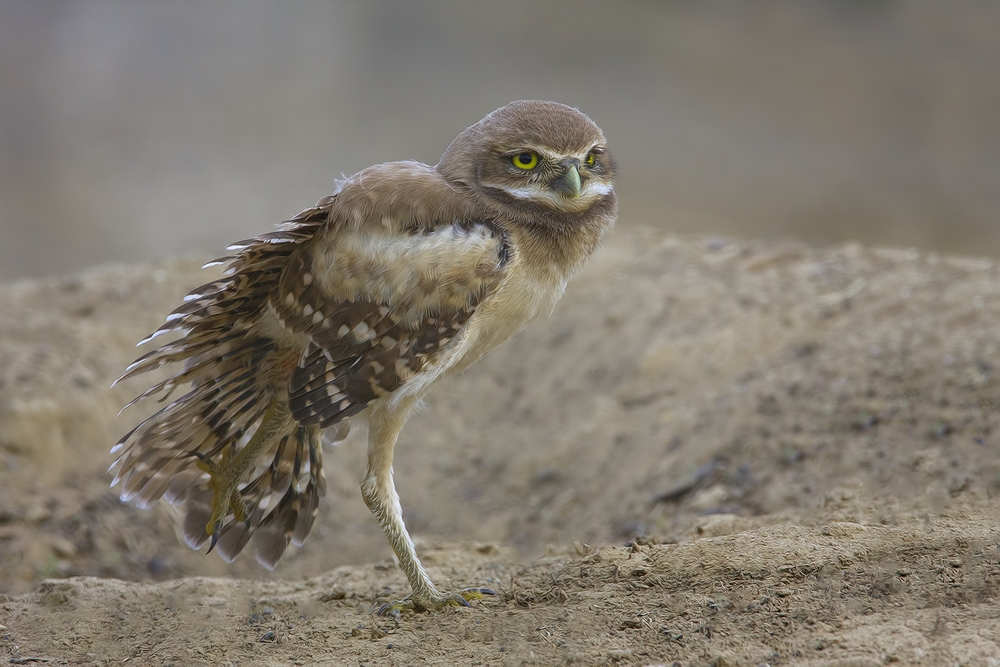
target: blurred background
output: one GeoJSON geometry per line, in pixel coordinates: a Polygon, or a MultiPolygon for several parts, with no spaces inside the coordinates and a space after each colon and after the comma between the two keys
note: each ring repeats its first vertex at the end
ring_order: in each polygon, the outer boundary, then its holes
{"type": "Polygon", "coordinates": [[[178,253],[219,253],[227,243],[264,231],[330,192],[335,178],[380,161],[412,158],[434,164],[452,137],[496,107],[516,98],[546,98],[577,106],[601,124],[620,163],[621,225],[659,225],[679,232],[916,246],[952,253],[1000,256],[1000,3],[879,0],[731,2],[451,1],[296,2],[65,2],[6,0],[0,4],[0,279],[70,273],[102,261],[138,262],[178,253]]]}

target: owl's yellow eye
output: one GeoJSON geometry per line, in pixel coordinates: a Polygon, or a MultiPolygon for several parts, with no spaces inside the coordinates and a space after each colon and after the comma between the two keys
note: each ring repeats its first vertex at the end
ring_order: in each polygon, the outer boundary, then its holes
{"type": "Polygon", "coordinates": [[[535,168],[538,164],[538,155],[531,152],[522,152],[511,157],[512,164],[516,167],[523,170],[530,170],[535,168]]]}
{"type": "Polygon", "coordinates": [[[586,166],[591,167],[595,165],[596,161],[595,153],[590,152],[585,159],[586,166]]]}

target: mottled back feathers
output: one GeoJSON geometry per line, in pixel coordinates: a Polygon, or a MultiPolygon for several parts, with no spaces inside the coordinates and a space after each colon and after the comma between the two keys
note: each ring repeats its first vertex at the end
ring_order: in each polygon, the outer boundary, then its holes
{"type": "Polygon", "coordinates": [[[310,343],[293,373],[288,387],[291,412],[300,423],[328,426],[360,411],[372,400],[387,396],[422,370],[440,349],[454,339],[482,300],[499,286],[505,272],[508,248],[504,233],[488,224],[470,222],[446,224],[429,230],[422,227],[403,231],[347,228],[329,231],[327,239],[294,255],[268,305],[282,328],[306,337],[310,343]]]}

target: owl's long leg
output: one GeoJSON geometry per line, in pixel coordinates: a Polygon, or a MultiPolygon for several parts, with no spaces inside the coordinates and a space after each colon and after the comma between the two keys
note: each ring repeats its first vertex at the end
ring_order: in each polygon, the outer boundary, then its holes
{"type": "Polygon", "coordinates": [[[393,409],[383,407],[375,408],[369,418],[369,446],[367,471],[361,487],[364,500],[379,522],[411,587],[411,596],[404,601],[387,604],[379,610],[379,614],[396,613],[404,609],[413,609],[419,611],[442,608],[449,604],[468,606],[468,600],[494,594],[490,589],[470,588],[456,594],[444,595],[438,591],[422,566],[404,523],[399,498],[394,486],[392,469],[393,451],[400,431],[416,399],[408,398],[393,409]]]}
{"type": "Polygon", "coordinates": [[[383,408],[373,410],[369,420],[369,446],[367,471],[361,486],[362,494],[366,504],[378,520],[411,586],[413,598],[432,603],[441,597],[420,562],[413,543],[404,524],[398,496],[394,486],[392,466],[394,448],[400,431],[414,403],[413,399],[406,399],[404,404],[395,409],[383,408]]]}

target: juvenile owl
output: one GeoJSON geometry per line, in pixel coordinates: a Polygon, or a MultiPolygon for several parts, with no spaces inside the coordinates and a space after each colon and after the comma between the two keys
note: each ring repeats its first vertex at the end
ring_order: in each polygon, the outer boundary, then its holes
{"type": "Polygon", "coordinates": [[[229,265],[223,277],[191,292],[146,341],[169,332],[180,335],[129,365],[122,380],[173,363],[176,372],[136,398],[181,394],[118,441],[113,471],[123,499],[148,508],[161,498],[184,507],[183,535],[193,549],[209,544],[227,560],[233,560],[252,539],[257,560],[273,569],[290,541],[301,544],[309,533],[325,486],[320,433],[327,428],[342,436],[352,421],[366,422],[369,435],[367,471],[361,485],[363,500],[378,519],[412,588],[411,597],[386,606],[383,611],[438,609],[447,604],[463,604],[490,591],[476,587],[450,594],[438,592],[422,567],[406,529],[393,480],[392,461],[397,438],[414,405],[440,376],[465,369],[540,313],[548,312],[616,219],[615,165],[600,129],[580,111],[555,102],[516,101],[494,111],[453,140],[436,166],[408,161],[374,165],[344,180],[334,193],[271,232],[229,247],[233,254],[215,261],[229,265]]]}

